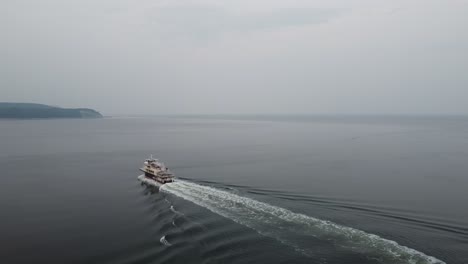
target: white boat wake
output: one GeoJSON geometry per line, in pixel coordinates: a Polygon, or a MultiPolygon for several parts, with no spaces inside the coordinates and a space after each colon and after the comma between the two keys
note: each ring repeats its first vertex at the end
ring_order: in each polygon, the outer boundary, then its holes
{"type": "Polygon", "coordinates": [[[337,247],[350,250],[356,253],[361,253],[375,260],[379,263],[406,264],[446,264],[443,261],[413,249],[400,245],[396,242],[352,228],[339,225],[329,221],[322,220],[265,203],[225,191],[178,179],[176,182],[165,184],[159,190],[173,194],[254,230],[261,234],[275,239],[296,249],[306,255],[311,256],[315,255],[313,249],[304,248],[294,241],[290,234],[308,236],[332,243],[337,247]]]}
{"type": "Polygon", "coordinates": [[[172,246],[172,244],[167,241],[165,237],[167,237],[165,235],[161,237],[160,241],[163,245],[168,246],[172,246]]]}

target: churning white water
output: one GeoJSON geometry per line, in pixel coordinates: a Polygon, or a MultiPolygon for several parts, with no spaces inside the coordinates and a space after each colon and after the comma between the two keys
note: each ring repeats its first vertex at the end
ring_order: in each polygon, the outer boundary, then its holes
{"type": "MultiPolygon", "coordinates": [[[[222,190],[182,180],[163,185],[159,190],[170,193],[203,207],[211,211],[252,229],[263,235],[273,238],[296,249],[306,255],[311,256],[315,255],[313,248],[306,248],[295,241],[293,237],[298,234],[323,240],[332,243],[337,247],[350,250],[356,253],[361,253],[381,263],[441,264],[445,262],[411,248],[400,245],[396,242],[352,228],[339,225],[332,222],[319,219],[302,214],[292,212],[292,211],[222,190]]],[[[151,183],[146,178],[145,183],[151,183]]]]}

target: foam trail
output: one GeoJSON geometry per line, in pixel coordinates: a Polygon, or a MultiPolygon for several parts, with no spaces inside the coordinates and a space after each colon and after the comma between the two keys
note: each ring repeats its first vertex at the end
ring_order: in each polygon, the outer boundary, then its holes
{"type": "Polygon", "coordinates": [[[332,243],[336,246],[366,255],[380,263],[405,264],[444,264],[445,262],[413,249],[400,245],[394,241],[382,238],[376,235],[355,229],[290,211],[285,209],[225,191],[206,186],[196,184],[188,181],[179,180],[175,182],[166,184],[161,187],[162,191],[171,193],[245,226],[253,229],[263,235],[274,238],[283,243],[292,246],[307,255],[314,255],[313,249],[302,248],[291,238],[291,234],[296,234],[308,236],[332,243]]]}
{"type": "Polygon", "coordinates": [[[157,182],[144,176],[145,175],[140,175],[139,177],[138,175],[138,180],[139,180],[144,183],[155,186],[155,187],[159,187],[162,185],[158,183],[157,182]]]}
{"type": "Polygon", "coordinates": [[[166,246],[172,246],[172,244],[167,241],[165,237],[165,235],[161,237],[160,242],[166,246]]]}

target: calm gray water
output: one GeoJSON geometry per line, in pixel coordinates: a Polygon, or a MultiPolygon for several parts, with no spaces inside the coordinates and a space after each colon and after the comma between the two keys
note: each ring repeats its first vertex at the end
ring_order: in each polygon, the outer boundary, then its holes
{"type": "Polygon", "coordinates": [[[110,118],[91,120],[0,120],[0,161],[1,263],[331,263],[450,263],[459,264],[468,263],[468,119],[460,117],[293,117],[246,116],[210,118],[110,118]],[[138,179],[138,167],[150,153],[163,160],[180,179],[176,182],[165,186],[160,190],[138,179]]]}

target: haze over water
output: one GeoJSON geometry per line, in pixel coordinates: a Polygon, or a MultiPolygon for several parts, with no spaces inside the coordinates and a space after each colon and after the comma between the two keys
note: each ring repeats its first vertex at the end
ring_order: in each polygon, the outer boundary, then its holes
{"type": "Polygon", "coordinates": [[[17,0],[0,2],[0,88],[0,101],[41,103],[73,108],[86,107],[96,109],[105,115],[172,114],[211,114],[238,113],[295,114],[468,114],[468,74],[468,2],[463,0],[260,0],[141,0],[17,0]]]}
{"type": "Polygon", "coordinates": [[[200,116],[191,118],[185,117],[110,118],[90,120],[42,120],[0,121],[0,206],[2,214],[0,260],[5,263],[328,263],[447,263],[462,264],[468,262],[468,217],[466,192],[468,164],[468,119],[464,117],[416,117],[380,116],[372,117],[332,116],[200,116]],[[165,162],[179,178],[178,182],[165,186],[161,191],[138,180],[138,168],[149,154],[153,154],[165,162]]]}
{"type": "Polygon", "coordinates": [[[328,264],[468,264],[468,103],[468,1],[464,0],[146,0],[13,0],[0,2],[0,116],[9,118],[66,117],[101,117],[95,110],[108,118],[87,120],[0,120],[0,263],[84,263],[95,264],[162,263],[305,263],[328,264]],[[151,153],[166,163],[179,179],[158,189],[137,170],[151,153]],[[31,103],[63,107],[61,109],[31,103]]]}

